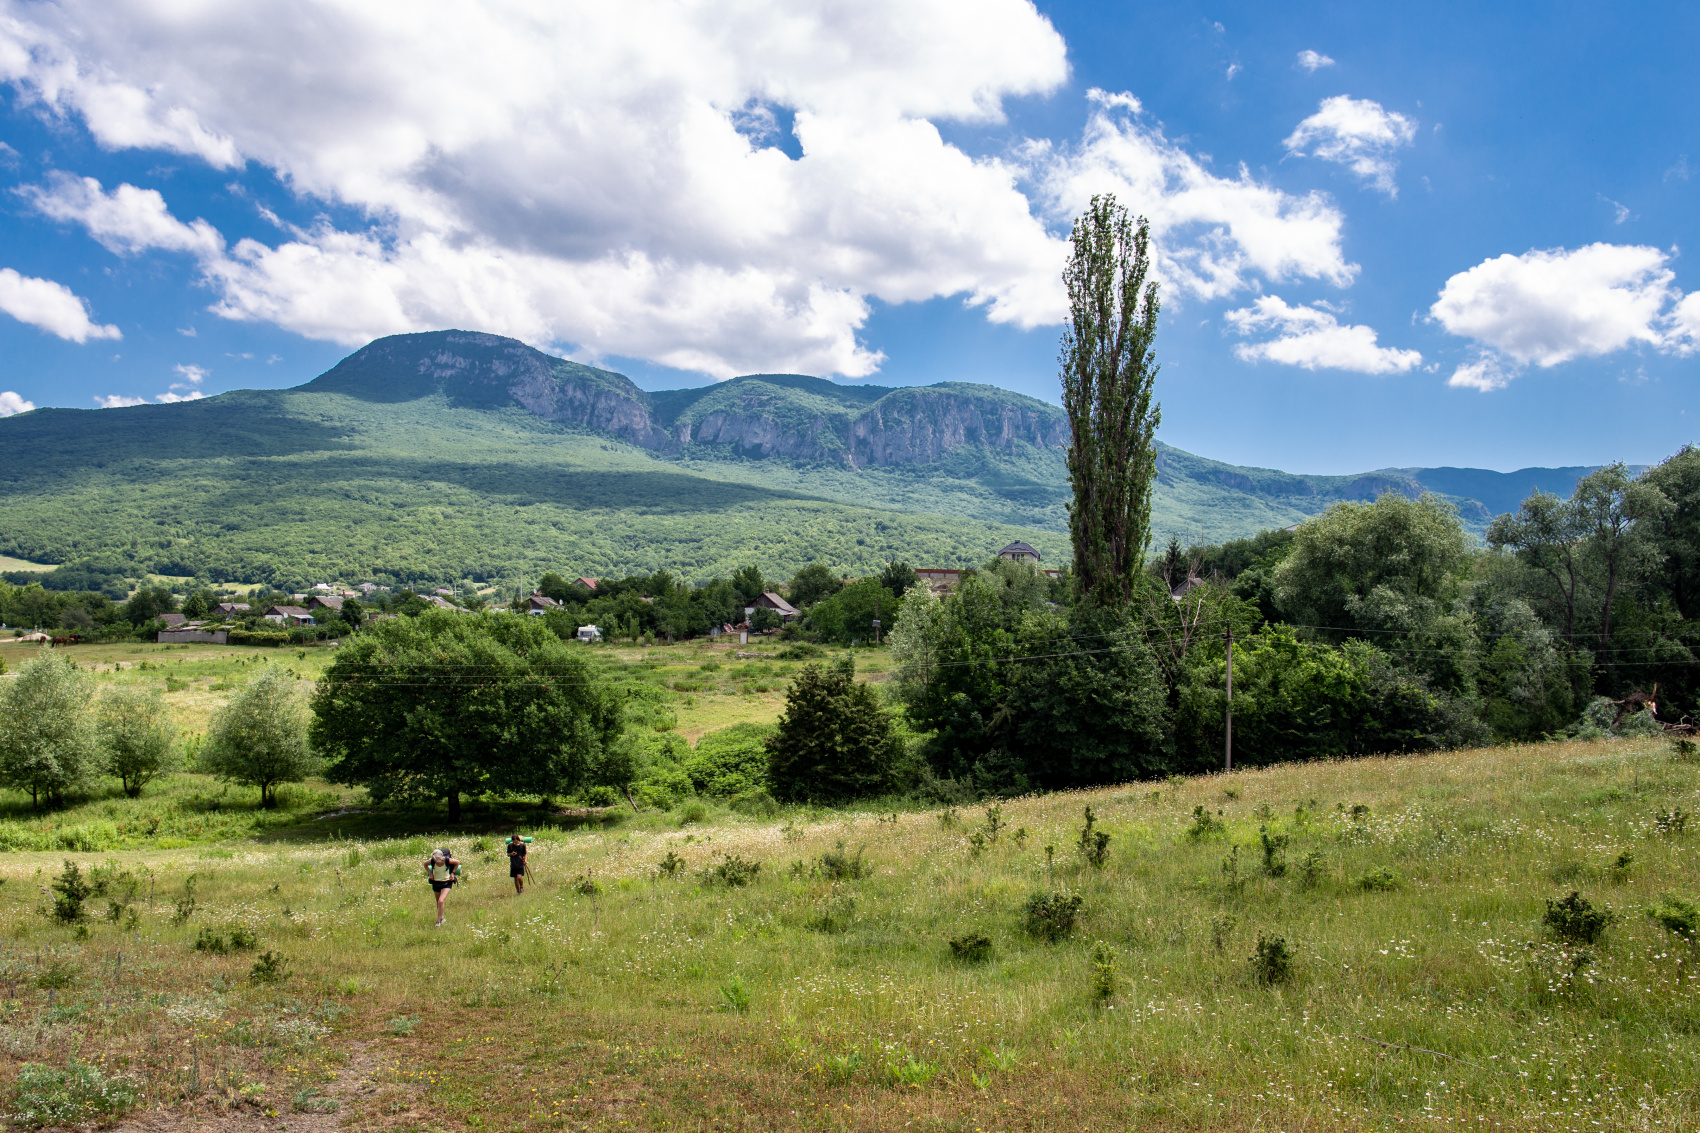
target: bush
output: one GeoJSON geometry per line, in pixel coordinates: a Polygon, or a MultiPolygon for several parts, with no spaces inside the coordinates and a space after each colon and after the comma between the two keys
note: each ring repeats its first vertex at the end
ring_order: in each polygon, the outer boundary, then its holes
{"type": "Polygon", "coordinates": [[[694,750],[682,760],[682,766],[697,793],[720,797],[744,796],[768,789],[768,754],[764,743],[774,731],[773,726],[745,723],[704,735],[697,743],[694,750]]]}
{"type": "Polygon", "coordinates": [[[1117,971],[1115,951],[1105,941],[1097,941],[1094,945],[1092,955],[1092,991],[1094,1002],[1101,1005],[1114,997],[1121,986],[1121,980],[1117,971]]]}
{"type": "Polygon", "coordinates": [[[1056,894],[1036,890],[1028,899],[1023,908],[1023,927],[1031,936],[1053,943],[1071,934],[1084,900],[1078,895],[1056,894]]]}
{"type": "Polygon", "coordinates": [[[1401,883],[1397,876],[1387,869],[1382,869],[1363,875],[1358,882],[1358,887],[1366,891],[1377,892],[1390,892],[1401,888],[1401,883]]]}
{"type": "Polygon", "coordinates": [[[1579,944],[1593,944],[1599,941],[1608,927],[1617,918],[1609,908],[1597,909],[1575,890],[1563,899],[1548,899],[1542,920],[1546,931],[1557,940],[1579,944]]]}
{"type": "Polygon", "coordinates": [[[704,884],[722,884],[734,888],[746,887],[753,882],[761,868],[761,863],[748,861],[735,854],[726,854],[718,865],[705,869],[700,876],[704,884]]]}
{"type": "Polygon", "coordinates": [[[1111,835],[1095,829],[1096,817],[1090,805],[1084,808],[1084,824],[1078,839],[1079,848],[1087,863],[1094,868],[1101,869],[1106,864],[1111,835]]]}
{"type": "Polygon", "coordinates": [[[874,871],[873,866],[865,862],[863,856],[864,848],[860,846],[853,856],[846,852],[845,843],[841,840],[836,845],[836,849],[823,854],[819,860],[818,869],[820,875],[831,881],[848,880],[858,880],[871,876],[874,871]]]}
{"type": "Polygon", "coordinates": [[[1249,959],[1253,977],[1257,982],[1267,985],[1287,982],[1292,977],[1293,955],[1284,937],[1266,937],[1260,934],[1253,954],[1249,959]]]}
{"type": "Polygon", "coordinates": [[[95,1066],[75,1060],[64,1070],[28,1062],[19,1069],[16,1080],[17,1091],[11,1120],[30,1126],[69,1125],[118,1116],[130,1110],[136,1103],[135,1089],[126,1080],[107,1076],[95,1066]]]}
{"type": "Polygon", "coordinates": [[[990,938],[981,933],[973,932],[953,938],[948,942],[952,958],[960,962],[972,964],[982,964],[991,958],[993,943],[990,938]]]}
{"type": "Polygon", "coordinates": [[[1187,836],[1195,841],[1221,834],[1225,831],[1225,823],[1215,816],[1210,814],[1202,804],[1194,807],[1192,826],[1187,829],[1187,836]]]}
{"type": "Polygon", "coordinates": [[[1659,903],[1648,910],[1648,916],[1671,933],[1681,936],[1692,942],[1700,937],[1700,905],[1671,894],[1664,894],[1659,903]]]}
{"type": "Polygon", "coordinates": [[[51,883],[54,894],[52,914],[56,920],[66,924],[78,923],[86,918],[84,903],[92,894],[92,888],[84,878],[76,863],[66,859],[61,875],[51,883]]]}
{"type": "Polygon", "coordinates": [[[282,982],[289,977],[288,961],[281,955],[268,950],[256,960],[250,971],[249,978],[251,982],[258,984],[274,984],[282,982]]]}

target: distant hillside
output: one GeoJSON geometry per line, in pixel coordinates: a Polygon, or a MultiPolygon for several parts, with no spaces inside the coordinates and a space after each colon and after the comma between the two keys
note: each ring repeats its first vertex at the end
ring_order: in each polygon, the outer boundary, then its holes
{"type": "MultiPolygon", "coordinates": [[[[425,580],[515,578],[544,569],[610,574],[666,566],[698,579],[753,561],[780,575],[816,558],[850,570],[868,570],[895,556],[919,565],[976,562],[1014,538],[1034,543],[1051,562],[1067,559],[1066,417],[1056,406],[990,386],[957,383],[905,388],[842,385],[801,375],[753,375],[699,389],[647,394],[623,375],[551,357],[513,340],[473,332],[446,331],[381,339],[296,390],[234,392],[194,402],[105,410],[44,409],[0,420],[0,553],[48,563],[112,556],[156,572],[278,582],[330,575],[425,580]]],[[[1477,529],[1537,487],[1564,493],[1586,469],[1531,469],[1509,474],[1467,469],[1388,469],[1356,476],[1307,476],[1223,464],[1163,446],[1154,506],[1155,538],[1210,542],[1296,522],[1338,500],[1437,490],[1477,529]]]]}

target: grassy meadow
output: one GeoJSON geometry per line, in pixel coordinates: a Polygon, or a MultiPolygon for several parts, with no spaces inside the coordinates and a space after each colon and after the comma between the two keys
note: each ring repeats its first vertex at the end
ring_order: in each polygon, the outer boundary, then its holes
{"type": "MultiPolygon", "coordinates": [[[[449,832],[436,812],[366,813],[360,793],[313,782],[290,789],[276,812],[258,812],[250,792],[184,773],[151,787],[140,800],[93,798],[49,819],[4,796],[4,826],[112,827],[111,850],[17,849],[0,854],[0,1098],[7,1113],[34,1114],[11,1086],[25,1064],[92,1064],[135,1093],[139,1127],[435,1129],[946,1130],[1693,1129],[1700,1120],[1700,948],[1647,915],[1669,894],[1700,899],[1692,824],[1700,767],[1659,740],[1560,743],[1290,766],[1007,801],[999,809],[791,810],[765,820],[696,805],[665,813],[491,805],[449,832]],[[1594,944],[1564,942],[1542,927],[1547,902],[1574,891],[1614,916],[1594,944]],[[46,916],[47,887],[69,858],[97,882],[81,928],[46,916]],[[447,843],[467,864],[440,930],[419,865],[430,846],[447,843]],[[515,897],[500,843],[516,827],[534,836],[530,887],[515,897]],[[1096,867],[1080,849],[1085,807],[1110,839],[1096,867]],[[1035,894],[1051,895],[1053,941],[1025,913],[1035,894]]],[[[682,648],[594,650],[619,679],[654,685],[686,736],[778,713],[787,663],[682,648]]],[[[72,651],[106,680],[173,680],[170,702],[191,727],[255,651],[130,646],[72,651]]],[[[311,678],[327,650],[273,656],[311,678]]],[[[878,679],[878,653],[861,656],[862,671],[878,679]]]]}

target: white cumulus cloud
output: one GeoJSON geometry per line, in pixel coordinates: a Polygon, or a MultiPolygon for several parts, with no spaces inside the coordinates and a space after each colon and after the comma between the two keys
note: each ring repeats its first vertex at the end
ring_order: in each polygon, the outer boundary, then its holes
{"type": "Polygon", "coordinates": [[[1366,325],[1341,325],[1334,313],[1314,307],[1292,306],[1277,296],[1262,296],[1250,307],[1227,312],[1224,319],[1243,336],[1274,330],[1277,336],[1264,342],[1238,344],[1234,352],[1245,361],[1269,361],[1311,369],[1336,369],[1376,375],[1406,372],[1421,364],[1421,352],[1379,346],[1377,332],[1366,325]]]}
{"type": "Polygon", "coordinates": [[[284,230],[279,242],[227,241],[206,222],[178,220],[159,191],[62,175],[25,192],[41,214],[77,223],[118,254],[157,248],[195,256],[224,318],[265,321],[308,336],[355,346],[382,334],[459,325],[577,349],[583,356],[630,355],[723,377],[760,369],[867,375],[882,359],[857,340],[875,299],[893,304],[957,295],[994,321],[1029,328],[1062,318],[1063,229],[1094,192],[1113,191],[1154,222],[1163,279],[1183,293],[1214,298],[1269,280],[1305,278],[1346,286],[1358,271],[1341,252],[1342,215],[1323,195],[1287,195],[1241,169],[1222,177],[1142,118],[1132,98],[1099,93],[1084,138],[1057,147],[1009,135],[980,155],[945,140],[940,124],[1002,125],[1006,100],[1056,92],[1069,77],[1064,41],[1030,0],[758,0],[712,6],[686,0],[566,1],[526,8],[487,0],[326,0],[307,9],[278,0],[228,6],[159,4],[156,0],[0,0],[0,78],[45,114],[80,120],[103,147],[175,151],[222,169],[265,166],[322,219],[284,230]]]}
{"type": "Polygon", "coordinates": [[[1335,59],[1312,49],[1306,49],[1299,52],[1297,56],[1297,66],[1308,72],[1313,73],[1320,69],[1335,65],[1335,59]]]}
{"type": "Polygon", "coordinates": [[[1200,160],[1166,138],[1160,126],[1147,120],[1140,103],[1130,95],[1093,90],[1089,95],[1096,105],[1079,148],[1044,155],[1045,189],[1053,213],[1061,218],[1081,213],[1095,192],[1114,191],[1123,205],[1150,219],[1162,277],[1170,286],[1205,299],[1230,295],[1249,286],[1257,274],[1272,280],[1311,278],[1342,286],[1351,284],[1359,268],[1345,260],[1342,245],[1343,214],[1322,194],[1290,195],[1254,178],[1243,165],[1232,178],[1217,176],[1200,160]]]}
{"type": "Polygon", "coordinates": [[[100,408],[120,408],[147,404],[147,398],[122,395],[96,395],[93,399],[100,408]]]}
{"type": "Polygon", "coordinates": [[[90,318],[86,303],[62,284],[49,280],[25,276],[10,268],[0,268],[0,310],[20,321],[67,340],[82,343],[90,339],[120,339],[122,335],[117,326],[97,324],[90,318]]]}
{"type": "Polygon", "coordinates": [[[162,249],[215,257],[225,246],[221,236],[203,219],[187,225],[173,217],[159,191],[122,184],[110,193],[103,192],[100,182],[93,178],[79,178],[61,173],[50,176],[48,184],[24,186],[19,191],[43,216],[81,224],[93,238],[115,253],[132,254],[149,249],[162,249]]]}
{"type": "Polygon", "coordinates": [[[1532,250],[1520,256],[1503,254],[1449,278],[1429,313],[1450,333],[1473,340],[1479,356],[1455,372],[1450,384],[1485,390],[1501,388],[1530,364],[1545,369],[1579,358],[1601,356],[1637,346],[1687,355],[1700,346],[1700,292],[1683,296],[1668,265],[1669,255],[1656,247],[1597,243],[1576,249],[1532,250]]]}
{"type": "Polygon", "coordinates": [[[1413,144],[1418,124],[1408,116],[1385,110],[1378,102],[1341,95],[1323,99],[1316,113],[1303,120],[1282,143],[1293,156],[1310,156],[1344,165],[1365,182],[1391,197],[1398,195],[1394,175],[1397,165],[1393,155],[1398,149],[1413,144]]]}
{"type": "Polygon", "coordinates": [[[0,391],[0,417],[5,417],[33,410],[35,405],[14,391],[0,391]]]}
{"type": "Polygon", "coordinates": [[[934,122],[1000,123],[1006,98],[1054,91],[1069,73],[1062,39],[1028,0],[828,0],[707,6],[676,0],[608,5],[579,0],[529,8],[454,0],[327,2],[307,11],[279,0],[229,7],[159,5],[151,0],[66,0],[52,5],[0,0],[0,76],[50,113],[79,117],[103,146],[173,150],[226,169],[257,161],[307,198],[349,207],[369,223],[311,226],[274,247],[248,240],[225,251],[210,228],[172,220],[152,190],[53,182],[34,198],[44,213],[82,221],[110,248],[172,247],[200,257],[226,317],[270,320],[300,333],[353,345],[381,333],[460,325],[728,374],[769,366],[864,375],[879,361],[855,340],[873,296],[891,303],[960,294],[996,320],[1026,326],[1054,317],[1061,243],[1018,188],[1019,166],[946,144],[934,122]],[[779,108],[787,112],[800,161],[774,145],[779,108]]]}

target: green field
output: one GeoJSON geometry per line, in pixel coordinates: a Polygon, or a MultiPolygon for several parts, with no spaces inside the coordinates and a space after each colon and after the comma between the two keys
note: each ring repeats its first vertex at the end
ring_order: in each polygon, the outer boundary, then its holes
{"type": "MultiPolygon", "coordinates": [[[[0,798],[4,827],[62,841],[0,854],[0,935],[8,996],[0,1026],[0,1077],[83,1059],[128,1083],[152,1128],[187,1128],[224,1113],[242,1129],[316,1120],[366,1129],[1397,1129],[1691,1129],[1700,1118],[1700,949],[1647,915],[1667,894],[1700,899],[1692,829],[1700,765],[1658,740],[1552,743],[1309,764],[1006,801],[995,819],[982,807],[792,809],[762,820],[702,804],[638,813],[486,799],[448,831],[438,810],[371,811],[358,791],[312,782],[286,790],[277,812],[257,811],[255,793],[185,773],[149,788],[140,800],[96,796],[59,815],[30,815],[27,797],[0,798]],[[102,878],[85,933],[44,916],[44,889],[70,858],[102,878]],[[1574,891],[1615,915],[1596,944],[1565,943],[1542,925],[1547,902],[1574,891]],[[418,861],[446,842],[468,869],[439,930],[418,861]],[[1078,924],[1050,942],[1026,930],[1023,909],[1036,892],[1079,896],[1078,924]],[[532,887],[516,898],[502,867],[501,838],[515,827],[534,835],[532,887]],[[1260,940],[1282,939],[1291,971],[1268,983],[1251,960],[1260,940]],[[1078,846],[1086,806],[1110,840],[1101,869],[1087,864],[1078,846]],[[287,979],[254,983],[250,973],[264,953],[283,958],[287,979]],[[728,860],[760,864],[747,886],[725,884],[728,860]],[[955,958],[950,941],[988,940],[984,960],[955,958]],[[65,850],[79,838],[108,838],[107,849],[65,850]]],[[[651,684],[687,734],[773,714],[788,663],[679,648],[594,650],[609,676],[651,684]],[[762,667],[768,694],[745,694],[739,665],[762,667]]],[[[255,651],[125,646],[71,651],[103,680],[171,680],[173,707],[191,727],[255,651]]],[[[275,656],[310,679],[329,650],[275,656]]]]}

